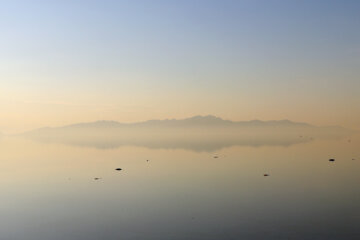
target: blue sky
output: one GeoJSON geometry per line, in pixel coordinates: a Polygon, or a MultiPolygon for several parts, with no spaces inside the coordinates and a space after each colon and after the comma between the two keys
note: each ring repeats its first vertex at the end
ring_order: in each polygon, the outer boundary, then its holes
{"type": "Polygon", "coordinates": [[[59,125],[77,121],[108,119],[123,121],[134,121],[152,118],[185,117],[197,114],[212,114],[235,120],[288,118],[323,125],[343,125],[360,129],[360,97],[358,93],[360,89],[360,1],[161,1],[16,1],[0,1],[0,101],[1,115],[7,115],[0,123],[0,131],[13,131],[46,125],[59,125]],[[37,116],[29,116],[27,124],[18,119],[27,116],[36,111],[37,116]]]}

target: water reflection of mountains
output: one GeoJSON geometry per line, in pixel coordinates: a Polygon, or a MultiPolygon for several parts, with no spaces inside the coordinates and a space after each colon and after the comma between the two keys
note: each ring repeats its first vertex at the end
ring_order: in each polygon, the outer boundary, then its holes
{"type": "Polygon", "coordinates": [[[116,148],[127,145],[151,148],[176,149],[186,149],[196,151],[215,151],[224,148],[238,145],[255,147],[264,146],[290,146],[296,144],[308,142],[318,138],[336,138],[345,136],[350,134],[350,131],[339,127],[315,127],[305,123],[295,123],[287,120],[277,121],[259,121],[235,122],[224,120],[212,116],[202,117],[199,116],[182,120],[154,120],[140,123],[124,124],[116,122],[102,121],[98,122],[78,124],[57,128],[45,128],[26,133],[25,136],[42,142],[67,144],[72,145],[98,148],[103,149],[116,148]]]}

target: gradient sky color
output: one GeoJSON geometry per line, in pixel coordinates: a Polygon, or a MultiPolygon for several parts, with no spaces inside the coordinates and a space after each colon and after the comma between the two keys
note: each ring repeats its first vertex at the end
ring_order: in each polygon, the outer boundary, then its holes
{"type": "Polygon", "coordinates": [[[287,119],[321,125],[339,125],[360,130],[360,1],[276,1],[185,0],[181,1],[164,0],[94,1],[67,0],[61,1],[14,1],[0,1],[0,132],[14,133],[46,126],[57,126],[78,122],[85,122],[105,119],[126,122],[213,114],[230,120],[273,119],[287,119]]]}

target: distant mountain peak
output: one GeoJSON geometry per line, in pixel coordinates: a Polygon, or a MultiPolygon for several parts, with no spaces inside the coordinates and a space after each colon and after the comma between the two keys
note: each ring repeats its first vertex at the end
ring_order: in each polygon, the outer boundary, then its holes
{"type": "Polygon", "coordinates": [[[206,116],[201,115],[197,115],[189,118],[183,119],[186,120],[205,121],[226,121],[222,119],[222,118],[214,116],[215,115],[204,115],[206,116]]]}
{"type": "Polygon", "coordinates": [[[114,127],[122,125],[122,124],[116,121],[104,120],[97,120],[99,121],[84,123],[80,123],[64,126],[63,128],[81,127],[114,127]]]}
{"type": "Polygon", "coordinates": [[[196,115],[194,116],[186,119],[218,119],[223,120],[222,118],[212,115],[196,115]]]}
{"type": "MultiPolygon", "coordinates": [[[[183,129],[206,128],[210,129],[213,128],[214,130],[222,128],[227,129],[231,128],[238,129],[264,129],[262,128],[277,130],[281,128],[289,130],[289,129],[302,128],[314,129],[316,128],[320,129],[322,127],[317,127],[306,123],[294,122],[287,119],[279,120],[274,120],[264,121],[256,119],[248,121],[237,121],[225,120],[219,117],[212,115],[196,115],[191,117],[183,119],[181,119],[147,120],[149,121],[130,123],[121,123],[116,121],[106,120],[100,120],[93,122],[73,124],[61,127],[37,129],[27,133],[41,132],[43,133],[63,130],[67,131],[68,130],[87,129],[91,130],[122,129],[131,129],[133,130],[137,128],[142,130],[149,129],[167,129],[165,130],[174,129],[183,129]]],[[[327,129],[347,131],[346,129],[334,128],[327,127],[327,129]]],[[[322,129],[326,129],[323,126],[322,129]]]]}

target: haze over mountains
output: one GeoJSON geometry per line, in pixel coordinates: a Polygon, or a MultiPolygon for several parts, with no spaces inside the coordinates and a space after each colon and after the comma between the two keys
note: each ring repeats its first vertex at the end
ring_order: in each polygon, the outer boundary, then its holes
{"type": "Polygon", "coordinates": [[[257,120],[236,122],[209,115],[210,116],[196,116],[180,120],[173,119],[161,120],[151,120],[143,122],[133,123],[121,123],[114,121],[101,121],[86,123],[81,123],[55,128],[42,128],[22,134],[30,138],[46,142],[53,142],[96,147],[101,148],[112,148],[124,145],[133,145],[160,148],[189,148],[195,150],[214,150],[225,147],[235,145],[249,145],[253,146],[268,145],[281,145],[286,146],[311,140],[315,137],[339,137],[351,134],[351,131],[340,127],[318,127],[305,123],[292,122],[288,120],[268,121],[263,121],[257,120]]]}
{"type": "Polygon", "coordinates": [[[235,121],[225,120],[221,118],[210,115],[206,116],[196,116],[189,118],[179,120],[175,119],[155,120],[151,120],[142,122],[130,123],[122,123],[115,121],[100,121],[85,123],[80,123],[54,128],[47,127],[38,129],[25,133],[26,135],[40,133],[50,133],[71,130],[82,130],[86,129],[93,130],[105,130],[110,128],[114,130],[121,129],[147,129],[154,128],[159,130],[163,128],[167,130],[174,129],[201,128],[199,129],[217,130],[223,128],[223,130],[231,128],[232,130],[237,129],[246,130],[244,129],[254,130],[259,129],[276,131],[285,129],[289,131],[300,130],[298,131],[310,130],[318,132],[330,132],[337,133],[349,132],[352,131],[338,126],[324,127],[317,127],[306,123],[294,122],[287,120],[281,120],[263,121],[259,120],[243,121],[235,121]]]}

